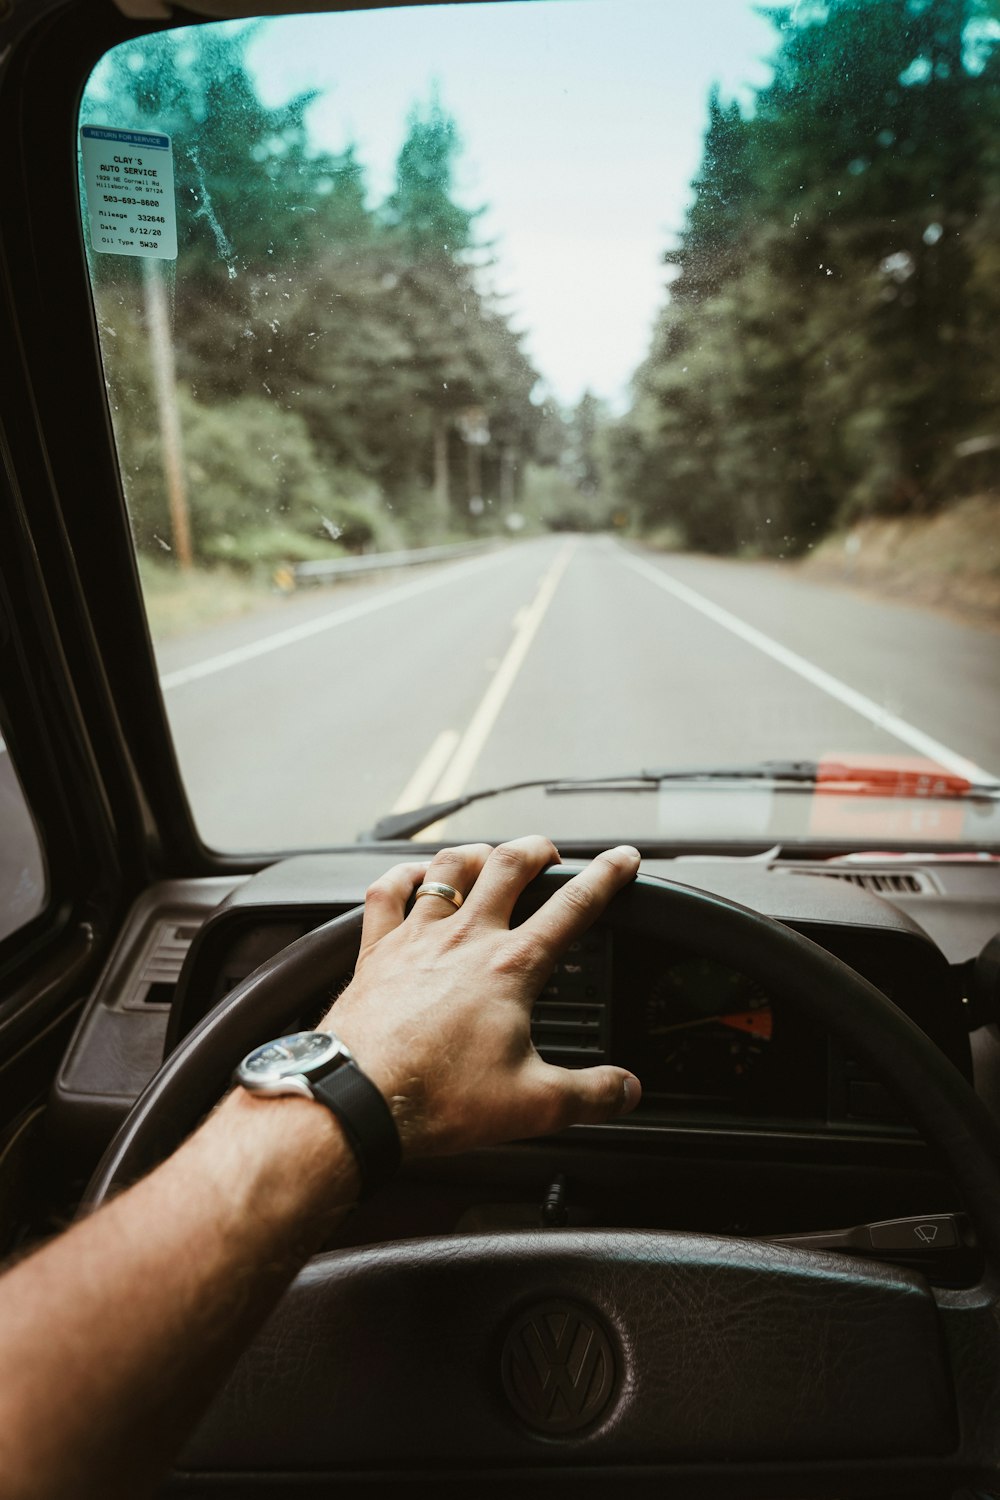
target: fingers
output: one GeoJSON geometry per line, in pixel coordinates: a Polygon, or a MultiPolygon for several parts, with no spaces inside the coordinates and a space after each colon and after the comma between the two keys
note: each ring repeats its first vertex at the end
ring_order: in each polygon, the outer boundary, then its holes
{"type": "MultiPolygon", "coordinates": [[[[463,898],[467,898],[493,850],[489,844],[481,843],[442,849],[431,861],[423,877],[426,882],[438,881],[452,886],[463,898]]],[[[456,907],[446,898],[435,895],[426,895],[415,902],[410,920],[417,922],[435,921],[455,915],[456,907]]]]}
{"type": "Polygon", "coordinates": [[[361,955],[403,921],[407,904],[416,886],[425,878],[428,864],[415,862],[395,865],[371,885],[366,892],[360,951],[361,955]]]}
{"type": "Polygon", "coordinates": [[[601,854],[554,895],[517,930],[523,940],[532,943],[545,961],[551,962],[573,941],[589,928],[602,913],[616,893],[635,878],[640,862],[639,852],[629,846],[618,846],[601,854]]]}
{"type": "Polygon", "coordinates": [[[547,1133],[565,1128],[574,1124],[603,1122],[633,1111],[640,1101],[642,1090],[639,1079],[626,1070],[612,1066],[601,1066],[582,1069],[568,1069],[542,1063],[540,1059],[537,1085],[542,1101],[538,1133],[547,1133]]]}
{"type": "Polygon", "coordinates": [[[561,857],[552,841],[540,835],[530,835],[498,845],[492,851],[466,904],[466,914],[469,919],[486,919],[497,925],[508,925],[516,901],[530,881],[549,865],[560,862],[561,857]]]}

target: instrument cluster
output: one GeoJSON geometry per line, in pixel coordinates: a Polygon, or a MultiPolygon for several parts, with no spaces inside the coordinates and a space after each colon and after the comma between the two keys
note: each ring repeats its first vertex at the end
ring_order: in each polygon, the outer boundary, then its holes
{"type": "Polygon", "coordinates": [[[827,1117],[827,1047],[802,1018],[767,993],[756,982],[716,960],[677,951],[661,956],[655,967],[630,979],[619,972],[611,1035],[614,1060],[632,1069],[642,1081],[647,1104],[669,1109],[671,1113],[709,1112],[716,1116],[761,1115],[818,1119],[827,1117]]]}
{"type": "Polygon", "coordinates": [[[553,1062],[578,1066],[607,1061],[628,1067],[643,1081],[643,1112],[723,1120],[751,1116],[816,1121],[828,1118],[828,1045],[795,1010],[772,997],[756,982],[722,962],[687,952],[675,945],[613,942],[611,933],[596,927],[559,962],[533,1013],[533,1038],[538,1049],[553,1062]]]}

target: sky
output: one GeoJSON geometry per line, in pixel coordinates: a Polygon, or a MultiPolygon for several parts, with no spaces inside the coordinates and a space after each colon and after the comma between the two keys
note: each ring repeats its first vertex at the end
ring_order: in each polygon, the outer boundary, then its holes
{"type": "Polygon", "coordinates": [[[392,189],[394,164],[411,107],[438,89],[443,104],[457,120],[464,147],[458,166],[456,197],[468,207],[489,205],[478,226],[481,239],[494,242],[494,284],[555,400],[569,406],[588,388],[620,409],[627,404],[628,381],[645,354],[655,313],[664,300],[663,250],[681,224],[700,154],[709,86],[718,82],[725,96],[747,98],[751,86],[767,81],[776,32],[748,0],[522,0],[518,3],[426,6],[281,18],[262,25],[247,56],[264,101],[273,105],[306,88],[323,90],[308,117],[315,144],[336,151],[355,141],[376,201],[392,189]]]}

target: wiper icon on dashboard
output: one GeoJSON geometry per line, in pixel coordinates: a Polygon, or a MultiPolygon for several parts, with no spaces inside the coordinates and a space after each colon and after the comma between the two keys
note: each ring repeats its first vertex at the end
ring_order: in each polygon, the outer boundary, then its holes
{"type": "Polygon", "coordinates": [[[469,792],[453,798],[385,816],[358,838],[361,842],[405,839],[472,804],[524,789],[541,788],[551,795],[609,791],[622,792],[647,792],[669,783],[714,786],[727,783],[757,783],[785,789],[846,795],[917,799],[964,798],[988,800],[1000,799],[1000,782],[974,782],[964,776],[933,765],[923,767],[824,759],[820,760],[765,760],[750,763],[643,769],[636,772],[590,778],[536,778],[469,792]]]}

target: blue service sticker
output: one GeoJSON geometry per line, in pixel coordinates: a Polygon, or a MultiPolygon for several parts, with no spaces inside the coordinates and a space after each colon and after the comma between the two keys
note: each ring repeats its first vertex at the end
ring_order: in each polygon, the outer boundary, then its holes
{"type": "Polygon", "coordinates": [[[177,245],[172,143],[170,137],[159,133],[84,125],[80,131],[82,160],[93,250],[102,253],[176,260],[177,245]]]}

